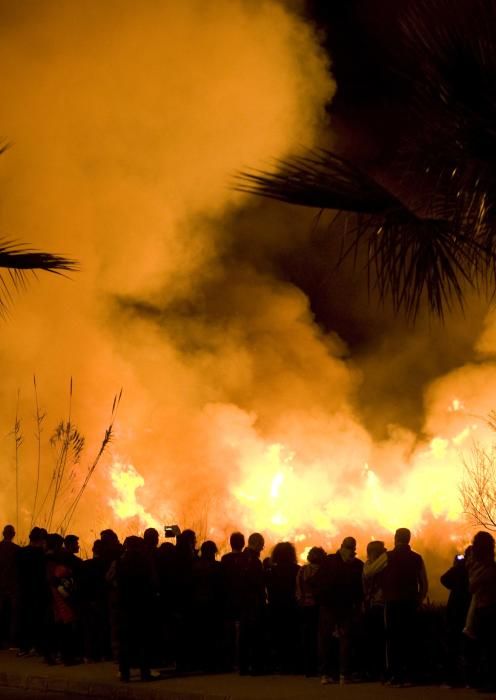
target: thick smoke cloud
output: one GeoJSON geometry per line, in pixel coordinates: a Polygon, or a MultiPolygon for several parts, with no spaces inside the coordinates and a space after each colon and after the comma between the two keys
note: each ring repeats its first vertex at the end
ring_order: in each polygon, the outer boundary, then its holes
{"type": "MultiPolygon", "coordinates": [[[[15,521],[15,472],[12,428],[18,388],[24,440],[20,453],[21,533],[27,534],[35,475],[32,373],[36,373],[45,420],[44,441],[67,410],[69,377],[74,379],[73,417],[96,453],[115,391],[125,389],[113,441],[85,495],[72,527],[87,539],[109,523],[121,532],[175,519],[221,541],[230,527],[269,528],[273,537],[295,537],[305,548],[310,532],[332,547],[347,526],[365,538],[385,536],[398,525],[410,525],[429,542],[444,524],[459,523],[460,434],[475,422],[472,415],[492,409],[494,318],[483,326],[484,306],[475,298],[466,319],[452,315],[443,328],[424,318],[412,329],[367,298],[365,279],[350,270],[328,272],[334,239],[312,225],[315,213],[254,201],[230,188],[233,173],[321,141],[328,129],[324,107],[336,90],[312,27],[289,11],[296,4],[235,0],[171,2],[1,2],[2,132],[14,146],[0,161],[0,232],[80,259],[82,270],[69,281],[43,277],[18,298],[2,330],[0,423],[2,427],[0,513],[15,521]],[[128,490],[129,502],[122,502],[118,486],[128,490]]],[[[54,462],[47,447],[42,461],[45,490],[54,462]]],[[[457,524],[455,547],[469,535],[457,524]]],[[[73,483],[81,479],[88,460],[82,460],[73,483]]]]}
{"type": "MultiPolygon", "coordinates": [[[[270,370],[273,391],[282,382],[270,368],[284,363],[285,345],[293,327],[301,329],[298,341],[321,353],[303,294],[247,268],[234,271],[228,280],[221,255],[226,242],[222,216],[247,200],[229,187],[231,175],[246,164],[265,162],[315,138],[324,103],[333,91],[324,59],[308,27],[275,2],[251,3],[227,1],[208,5],[194,0],[184,3],[89,2],[24,3],[22,7],[2,2],[1,60],[7,71],[1,86],[4,134],[15,145],[3,159],[0,184],[2,195],[1,224],[5,236],[22,238],[42,248],[60,250],[81,260],[82,271],[69,282],[45,278],[19,299],[2,334],[2,425],[11,425],[17,388],[21,388],[21,414],[32,414],[31,375],[36,371],[42,404],[47,412],[45,435],[64,413],[69,376],[75,377],[74,416],[96,447],[95,431],[103,429],[113,393],[122,385],[125,391],[114,449],[143,470],[151,494],[165,492],[164,503],[196,505],[191,473],[200,493],[213,475],[223,468],[207,464],[202,409],[208,402],[242,400],[264,383],[270,370]],[[219,318],[211,324],[200,306],[219,304],[219,318]],[[258,367],[256,354],[264,349],[275,356],[258,367]],[[158,321],[145,312],[146,305],[164,310],[158,321]],[[204,299],[206,284],[217,298],[204,299]]],[[[11,448],[6,437],[3,456],[8,483],[13,484],[11,448]]],[[[105,517],[104,476],[92,486],[105,517]]],[[[20,470],[32,474],[27,433],[20,470]]],[[[21,489],[32,490],[24,472],[21,489]]],[[[218,474],[212,485],[220,487],[218,474]]]]}

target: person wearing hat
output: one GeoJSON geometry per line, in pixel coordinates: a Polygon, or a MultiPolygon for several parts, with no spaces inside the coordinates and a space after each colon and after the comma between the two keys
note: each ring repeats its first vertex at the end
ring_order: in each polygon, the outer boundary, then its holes
{"type": "Polygon", "coordinates": [[[356,539],[350,536],[344,538],[340,547],[336,552],[327,556],[312,582],[319,607],[319,661],[322,685],[337,682],[346,683],[351,681],[351,642],[363,597],[362,578],[363,562],[356,558],[356,539]]]}

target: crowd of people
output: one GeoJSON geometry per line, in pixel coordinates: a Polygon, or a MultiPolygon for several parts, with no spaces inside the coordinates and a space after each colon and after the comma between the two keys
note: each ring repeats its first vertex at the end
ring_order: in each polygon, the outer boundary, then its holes
{"type": "MultiPolygon", "coordinates": [[[[153,680],[157,668],[171,667],[177,673],[238,671],[241,675],[275,673],[319,676],[322,684],[379,681],[395,686],[407,686],[424,678],[420,651],[428,641],[421,623],[428,589],[427,575],[422,557],[411,549],[409,529],[397,529],[392,550],[387,551],[382,540],[368,543],[365,563],[356,556],[356,539],[346,536],[338,550],[329,554],[319,547],[310,548],[305,565],[299,567],[294,546],[288,542],[277,543],[268,558],[261,557],[265,544],[262,534],[233,533],[230,538],[231,551],[219,558],[216,543],[207,540],[198,548],[193,530],[177,531],[175,542],[161,542],[157,530],[149,527],[142,537],[130,536],[121,544],[115,532],[105,529],[93,545],[92,559],[80,559],[78,536],[48,533],[41,527],[33,527],[26,547],[15,544],[15,529],[7,524],[0,545],[0,645],[17,651],[18,656],[40,655],[46,664],[74,664],[113,660],[118,663],[121,681],[129,681],[131,668],[139,668],[141,680],[153,680]]],[[[444,632],[437,632],[437,680],[456,686],[470,685],[492,691],[496,689],[496,583],[495,542],[490,533],[480,531],[464,555],[458,555],[440,581],[450,592],[442,623],[444,632]]]]}

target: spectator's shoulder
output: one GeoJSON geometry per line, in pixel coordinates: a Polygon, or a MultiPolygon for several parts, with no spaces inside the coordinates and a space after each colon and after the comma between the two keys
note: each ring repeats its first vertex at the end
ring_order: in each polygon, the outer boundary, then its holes
{"type": "Polygon", "coordinates": [[[419,563],[423,564],[423,558],[419,553],[412,550],[411,549],[412,556],[413,554],[415,558],[419,563]]]}

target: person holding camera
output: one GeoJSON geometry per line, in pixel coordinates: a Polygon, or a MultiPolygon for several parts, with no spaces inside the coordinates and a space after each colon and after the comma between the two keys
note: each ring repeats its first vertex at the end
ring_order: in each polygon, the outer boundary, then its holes
{"type": "Polygon", "coordinates": [[[458,554],[454,557],[453,564],[440,578],[441,584],[450,591],[446,609],[446,648],[447,652],[446,669],[446,684],[451,687],[464,687],[467,681],[465,648],[469,642],[463,635],[471,600],[471,594],[469,588],[469,577],[465,559],[470,556],[471,546],[462,554],[458,554]]]}

